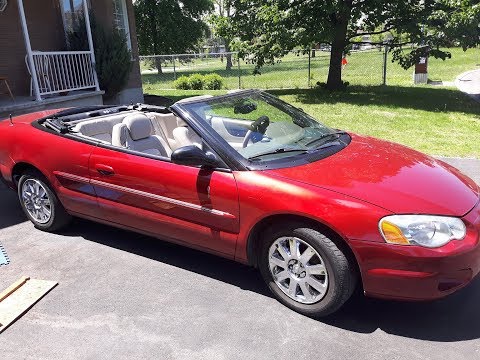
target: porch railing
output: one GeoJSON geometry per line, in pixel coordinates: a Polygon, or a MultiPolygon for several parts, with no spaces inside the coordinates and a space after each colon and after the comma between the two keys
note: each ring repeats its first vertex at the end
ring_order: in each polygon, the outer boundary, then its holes
{"type": "MultiPolygon", "coordinates": [[[[76,90],[89,89],[97,87],[94,65],[93,65],[90,51],[47,52],[32,51],[32,55],[39,89],[41,96],[53,94],[64,93],[76,90]]],[[[31,68],[29,70],[31,75],[31,68]]]]}

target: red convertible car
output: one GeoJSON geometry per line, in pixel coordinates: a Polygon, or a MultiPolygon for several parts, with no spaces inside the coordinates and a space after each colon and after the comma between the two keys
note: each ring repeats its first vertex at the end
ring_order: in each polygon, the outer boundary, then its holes
{"type": "Polygon", "coordinates": [[[83,108],[34,113],[0,121],[0,178],[11,188],[17,191],[22,209],[37,228],[46,231],[55,231],[66,225],[75,216],[109,224],[185,245],[258,267],[269,288],[279,301],[298,312],[315,317],[330,314],[342,306],[358,285],[367,296],[405,300],[430,300],[448,295],[469,283],[480,270],[480,220],[479,187],[453,167],[401,145],[327,128],[302,111],[264,92],[248,90],[216,97],[202,96],[180,101],[168,108],[140,104],[128,106],[83,108]]]}

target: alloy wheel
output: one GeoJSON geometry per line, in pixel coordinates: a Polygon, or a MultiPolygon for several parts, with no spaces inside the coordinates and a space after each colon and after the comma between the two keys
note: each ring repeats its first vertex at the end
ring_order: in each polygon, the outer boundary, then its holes
{"type": "Polygon", "coordinates": [[[26,210],[31,217],[34,221],[40,224],[45,224],[49,222],[51,218],[52,214],[52,207],[50,198],[46,189],[38,180],[34,179],[26,179],[22,185],[21,193],[21,197],[26,210]]]}
{"type": "Polygon", "coordinates": [[[305,304],[312,304],[318,302],[326,295],[328,288],[328,271],[322,258],[314,248],[304,241],[295,237],[281,237],[273,242],[269,249],[269,268],[275,283],[287,296],[296,301],[305,304]]]}

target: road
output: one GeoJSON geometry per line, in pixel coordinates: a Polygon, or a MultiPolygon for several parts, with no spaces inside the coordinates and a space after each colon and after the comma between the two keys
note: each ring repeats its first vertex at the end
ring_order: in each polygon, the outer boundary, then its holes
{"type": "MultiPolygon", "coordinates": [[[[480,278],[452,297],[431,303],[401,303],[360,298],[351,302],[340,312],[322,321],[313,320],[291,311],[274,300],[269,294],[257,272],[245,266],[206,254],[172,245],[147,237],[78,219],[68,230],[60,234],[47,234],[34,229],[21,212],[14,193],[2,187],[0,191],[0,240],[11,258],[11,264],[0,268],[0,291],[25,274],[33,278],[58,281],[59,285],[0,336],[0,359],[308,359],[480,359],[480,278]]],[[[480,183],[480,165],[476,160],[451,160],[480,183]]]]}

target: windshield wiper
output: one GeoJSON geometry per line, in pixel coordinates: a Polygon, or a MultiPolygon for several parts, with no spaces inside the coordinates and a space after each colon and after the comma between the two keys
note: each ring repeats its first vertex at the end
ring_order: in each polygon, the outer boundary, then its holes
{"type": "Polygon", "coordinates": [[[272,151],[265,152],[248,158],[248,160],[254,160],[260,157],[266,156],[269,155],[282,154],[286,153],[295,152],[307,153],[309,151],[306,149],[300,148],[296,148],[282,147],[284,148],[279,148],[272,151]]]}
{"type": "Polygon", "coordinates": [[[319,137],[308,142],[309,143],[304,144],[304,146],[308,146],[313,144],[321,140],[335,136],[335,139],[337,139],[342,135],[346,133],[345,131],[335,131],[335,132],[324,134],[319,137]]]}

